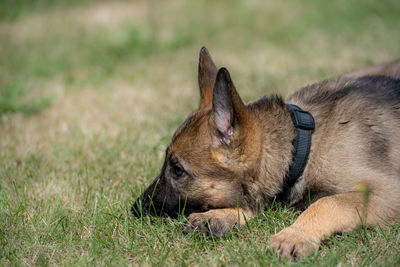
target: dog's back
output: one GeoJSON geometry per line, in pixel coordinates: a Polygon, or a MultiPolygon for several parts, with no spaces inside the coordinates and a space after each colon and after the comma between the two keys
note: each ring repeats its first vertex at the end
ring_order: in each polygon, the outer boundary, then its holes
{"type": "Polygon", "coordinates": [[[374,75],[374,76],[378,75],[387,76],[396,79],[400,79],[400,59],[396,60],[388,63],[377,65],[372,66],[353,71],[346,74],[342,75],[342,77],[352,78],[356,78],[361,77],[374,75]]]}

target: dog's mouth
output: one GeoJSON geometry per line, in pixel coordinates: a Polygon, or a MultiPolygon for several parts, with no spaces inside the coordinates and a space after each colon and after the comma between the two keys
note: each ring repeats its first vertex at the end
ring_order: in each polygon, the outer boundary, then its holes
{"type": "Polygon", "coordinates": [[[167,183],[163,174],[165,170],[165,163],[161,171],[161,173],[135,201],[131,209],[132,214],[137,217],[142,217],[148,215],[176,218],[179,216],[186,216],[195,212],[203,212],[209,210],[209,208],[204,206],[202,202],[188,197],[181,197],[168,182],[167,183]]]}
{"type": "Polygon", "coordinates": [[[136,199],[131,209],[132,214],[137,217],[142,217],[147,215],[164,217],[176,218],[180,216],[187,216],[192,213],[199,212],[204,212],[209,210],[209,208],[195,203],[191,203],[186,199],[178,199],[177,204],[172,207],[168,205],[164,202],[160,203],[149,198],[145,199],[141,196],[136,199]]]}

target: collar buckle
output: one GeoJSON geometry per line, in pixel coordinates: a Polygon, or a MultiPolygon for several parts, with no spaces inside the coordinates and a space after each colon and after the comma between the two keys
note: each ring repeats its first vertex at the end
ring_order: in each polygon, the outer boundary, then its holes
{"type": "Polygon", "coordinates": [[[300,128],[306,130],[314,130],[315,128],[315,124],[313,116],[308,112],[300,109],[292,109],[291,116],[292,114],[292,119],[295,127],[298,128],[300,128]]]}

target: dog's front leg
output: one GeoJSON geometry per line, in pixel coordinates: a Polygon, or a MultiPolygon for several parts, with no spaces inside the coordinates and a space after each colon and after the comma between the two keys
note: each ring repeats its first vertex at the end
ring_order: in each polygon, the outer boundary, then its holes
{"type": "Polygon", "coordinates": [[[277,234],[270,237],[269,245],[285,258],[301,258],[308,255],[314,250],[318,248],[320,243],[324,238],[329,236],[334,233],[351,231],[361,223],[368,225],[372,225],[378,223],[380,218],[384,220],[393,218],[397,212],[395,206],[390,204],[392,202],[371,193],[367,198],[366,193],[352,192],[322,198],[317,201],[301,214],[294,224],[284,229],[277,234]]]}
{"type": "Polygon", "coordinates": [[[198,213],[193,213],[188,216],[187,222],[184,227],[184,232],[188,232],[189,229],[199,229],[204,230],[216,236],[221,236],[231,229],[237,226],[244,225],[246,221],[254,216],[254,212],[248,209],[240,208],[225,208],[223,209],[213,209],[206,212],[198,213]]]}

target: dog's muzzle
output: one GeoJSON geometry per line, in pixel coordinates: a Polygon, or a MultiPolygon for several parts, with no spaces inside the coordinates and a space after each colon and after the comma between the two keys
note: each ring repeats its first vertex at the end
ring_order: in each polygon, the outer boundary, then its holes
{"type": "Polygon", "coordinates": [[[146,215],[148,214],[149,206],[150,206],[149,202],[143,201],[142,197],[141,196],[137,198],[133,205],[131,209],[132,214],[137,217],[141,217],[146,215]]]}

